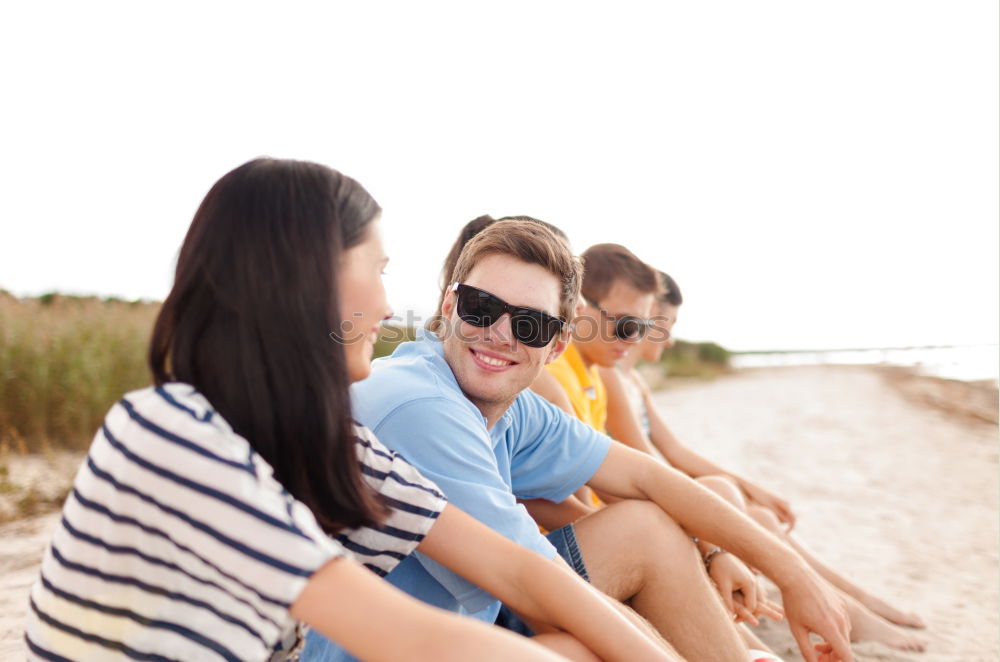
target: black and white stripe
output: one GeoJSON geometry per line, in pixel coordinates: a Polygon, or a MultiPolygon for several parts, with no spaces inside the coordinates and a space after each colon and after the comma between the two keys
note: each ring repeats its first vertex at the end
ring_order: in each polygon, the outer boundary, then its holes
{"type": "Polygon", "coordinates": [[[364,480],[384,498],[390,509],[390,516],[377,528],[366,527],[343,532],[334,537],[370,569],[382,576],[388,573],[418,545],[444,507],[445,498],[436,485],[424,477],[402,457],[383,446],[367,428],[356,424],[355,431],[358,437],[358,455],[364,480]]]}
{"type": "Polygon", "coordinates": [[[341,532],[334,540],[323,533],[309,509],[289,495],[275,479],[270,466],[249,447],[190,385],[172,384],[130,393],[110,411],[79,472],[32,592],[26,634],[28,659],[266,660],[287,641],[296,624],[287,612],[314,571],[334,556],[354,556],[380,575],[388,572],[417,546],[445,505],[439,490],[401,458],[388,451],[365,429],[358,426],[358,455],[366,482],[384,495],[393,512],[381,527],[341,532]]]}

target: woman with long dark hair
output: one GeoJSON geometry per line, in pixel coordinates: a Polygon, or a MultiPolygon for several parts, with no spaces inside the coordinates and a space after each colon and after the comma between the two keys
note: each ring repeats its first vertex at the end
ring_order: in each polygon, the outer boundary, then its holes
{"type": "MultiPolygon", "coordinates": [[[[155,386],[127,394],[111,408],[78,474],[31,594],[26,640],[30,659],[263,660],[296,657],[304,622],[361,658],[373,660],[554,660],[565,659],[532,641],[426,606],[379,579],[417,547],[522,607],[528,616],[572,633],[597,652],[618,648],[643,656],[650,644],[633,626],[550,562],[514,545],[448,505],[438,488],[351,419],[349,383],[366,377],[380,322],[390,313],[379,275],[386,262],[378,230],[379,206],[357,182],[321,165],[260,158],[229,172],[212,187],[196,214],[178,257],[175,284],[156,321],[149,356],[155,386]],[[509,559],[498,571],[496,557],[509,559]],[[602,633],[587,634],[601,622],[602,633]],[[493,565],[475,561],[484,554],[493,565]]],[[[592,653],[568,635],[544,635],[535,640],[584,660],[592,653]]]]}

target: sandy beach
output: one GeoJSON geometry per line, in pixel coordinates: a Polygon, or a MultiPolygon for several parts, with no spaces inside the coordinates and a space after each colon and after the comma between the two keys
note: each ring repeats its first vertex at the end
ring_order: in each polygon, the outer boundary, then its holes
{"type": "MultiPolygon", "coordinates": [[[[875,368],[811,367],[749,370],[705,382],[670,382],[667,389],[656,394],[656,403],[679,438],[722,465],[754,479],[789,499],[799,518],[796,534],[816,553],[853,580],[900,607],[919,613],[928,624],[929,650],[923,653],[902,653],[876,643],[860,643],[853,646],[859,662],[984,662],[998,659],[998,458],[995,392],[988,389],[970,415],[966,402],[972,397],[963,385],[933,382],[875,368]]],[[[53,513],[0,524],[0,660],[22,659],[21,630],[28,589],[35,576],[37,563],[58,514],[53,513]]],[[[801,659],[785,624],[765,624],[757,633],[789,662],[801,659]]],[[[56,485],[72,477],[63,467],[36,477],[56,485]]]]}
{"type": "MultiPolygon", "coordinates": [[[[657,405],[679,438],[723,466],[758,481],[790,500],[799,518],[796,535],[834,568],[897,606],[919,613],[929,626],[922,634],[931,642],[926,653],[899,652],[871,642],[853,645],[858,662],[984,662],[998,659],[998,466],[996,424],[968,414],[966,385],[919,377],[902,379],[897,371],[848,367],[808,367],[748,371],[702,384],[671,388],[656,395],[657,405]]],[[[757,633],[788,662],[801,659],[786,624],[767,624],[757,633]]]]}

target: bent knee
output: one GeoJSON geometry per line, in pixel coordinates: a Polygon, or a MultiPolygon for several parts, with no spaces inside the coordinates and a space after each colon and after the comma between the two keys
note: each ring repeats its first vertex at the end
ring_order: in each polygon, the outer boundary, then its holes
{"type": "Polygon", "coordinates": [[[653,502],[646,500],[627,499],[607,506],[605,510],[622,526],[621,530],[624,538],[629,539],[648,549],[660,548],[667,544],[690,545],[691,539],[678,523],[653,502]]]}
{"type": "Polygon", "coordinates": [[[753,520],[772,533],[784,533],[784,529],[774,512],[767,508],[755,505],[748,508],[747,513],[753,520]]]}
{"type": "Polygon", "coordinates": [[[728,477],[716,475],[698,477],[695,481],[716,494],[738,509],[745,512],[747,508],[746,502],[742,493],[736,483],[728,477]]]}

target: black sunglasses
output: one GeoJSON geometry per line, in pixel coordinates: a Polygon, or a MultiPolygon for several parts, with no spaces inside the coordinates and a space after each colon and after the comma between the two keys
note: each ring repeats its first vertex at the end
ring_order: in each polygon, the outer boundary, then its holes
{"type": "Polygon", "coordinates": [[[512,334],[517,341],[527,346],[538,348],[548,345],[554,337],[560,333],[566,324],[563,319],[533,308],[513,306],[494,295],[486,291],[460,283],[454,283],[452,289],[456,294],[456,306],[458,318],[467,323],[480,328],[492,327],[505,314],[509,314],[512,334]]]}
{"type": "Polygon", "coordinates": [[[649,320],[629,315],[615,316],[610,314],[597,303],[584,295],[583,299],[592,306],[598,309],[603,316],[614,322],[614,334],[616,338],[620,340],[633,342],[642,339],[652,324],[649,320]]]}

